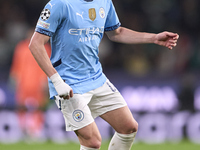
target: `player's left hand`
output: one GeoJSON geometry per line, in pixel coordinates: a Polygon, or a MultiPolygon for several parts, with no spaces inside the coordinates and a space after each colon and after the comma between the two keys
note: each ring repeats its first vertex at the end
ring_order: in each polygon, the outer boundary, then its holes
{"type": "Polygon", "coordinates": [[[168,32],[164,31],[166,32],[163,32],[156,34],[154,43],[159,45],[164,46],[170,49],[170,50],[177,45],[177,41],[179,37],[180,36],[176,33],[168,32]]]}

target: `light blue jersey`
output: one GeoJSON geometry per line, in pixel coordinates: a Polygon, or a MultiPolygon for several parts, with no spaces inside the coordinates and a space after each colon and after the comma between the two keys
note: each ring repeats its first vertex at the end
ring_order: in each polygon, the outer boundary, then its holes
{"type": "MultiPolygon", "coordinates": [[[[111,0],[51,0],[45,7],[41,14],[36,27],[36,32],[50,36],[51,46],[52,50],[51,59],[52,64],[65,82],[70,85],[74,93],[82,94],[94,89],[98,88],[104,84],[106,80],[106,76],[102,73],[102,67],[99,61],[98,52],[98,48],[104,33],[104,31],[109,31],[117,29],[120,25],[120,23],[111,0]]],[[[58,94],[49,78],[49,82],[50,98],[58,94]]]]}

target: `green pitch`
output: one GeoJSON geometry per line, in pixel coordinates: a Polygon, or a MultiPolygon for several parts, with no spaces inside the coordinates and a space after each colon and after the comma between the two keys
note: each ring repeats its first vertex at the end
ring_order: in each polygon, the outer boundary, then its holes
{"type": "MultiPolygon", "coordinates": [[[[0,144],[0,150],[79,150],[79,145],[75,143],[57,144],[50,142],[45,142],[47,143],[33,144],[21,143],[5,145],[6,144],[0,144]]],[[[191,143],[192,142],[186,141],[184,141],[177,144],[168,143],[162,144],[150,145],[142,143],[136,143],[131,150],[200,150],[200,145],[191,143]]],[[[101,150],[107,150],[108,148],[108,143],[105,143],[105,141],[102,145],[101,150]]]]}

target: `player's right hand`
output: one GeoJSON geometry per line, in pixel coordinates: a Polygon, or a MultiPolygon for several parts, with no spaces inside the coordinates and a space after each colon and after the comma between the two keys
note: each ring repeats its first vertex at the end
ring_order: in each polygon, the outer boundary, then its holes
{"type": "Polygon", "coordinates": [[[73,91],[71,87],[66,83],[64,82],[58,73],[56,73],[50,77],[51,80],[59,96],[65,99],[70,99],[68,98],[73,97],[73,91]]]}
{"type": "Polygon", "coordinates": [[[54,85],[55,88],[59,96],[65,99],[70,99],[68,98],[73,97],[73,91],[71,87],[63,81],[58,84],[54,85]]]}

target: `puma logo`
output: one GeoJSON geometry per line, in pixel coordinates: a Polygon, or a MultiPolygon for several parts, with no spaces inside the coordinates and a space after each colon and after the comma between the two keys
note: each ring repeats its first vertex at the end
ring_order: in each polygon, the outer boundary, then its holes
{"type": "Polygon", "coordinates": [[[49,5],[51,6],[51,10],[52,8],[55,4],[52,5],[49,1],[49,5]]]}
{"type": "Polygon", "coordinates": [[[85,12],[82,12],[82,14],[76,13],[76,15],[81,17],[83,20],[83,15],[82,17],[83,13],[85,12]]]}

